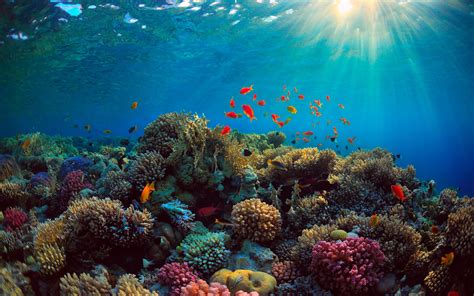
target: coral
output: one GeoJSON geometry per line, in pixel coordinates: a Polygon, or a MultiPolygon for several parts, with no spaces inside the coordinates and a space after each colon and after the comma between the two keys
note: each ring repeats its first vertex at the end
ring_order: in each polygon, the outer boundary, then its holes
{"type": "Polygon", "coordinates": [[[181,288],[181,296],[231,296],[229,289],[226,286],[219,283],[212,283],[209,285],[203,280],[199,280],[196,282],[191,282],[186,286],[181,288]]]}
{"type": "Polygon", "coordinates": [[[232,293],[236,293],[237,291],[241,290],[245,292],[251,292],[255,291],[260,295],[264,296],[268,295],[274,291],[276,284],[276,280],[272,275],[262,272],[247,270],[238,270],[232,271],[228,269],[221,269],[212,275],[210,282],[218,282],[225,285],[229,288],[232,293]]]}
{"type": "Polygon", "coordinates": [[[171,263],[168,263],[162,266],[157,273],[157,277],[160,283],[171,287],[171,291],[170,295],[179,295],[181,288],[186,286],[192,282],[196,282],[199,278],[193,268],[186,263],[180,263],[175,262],[171,263]]]}
{"type": "Polygon", "coordinates": [[[275,295],[281,296],[294,295],[322,296],[330,296],[334,295],[330,292],[321,288],[315,280],[310,276],[304,277],[299,277],[292,281],[285,283],[280,284],[276,287],[276,291],[275,295]]]}
{"type": "Polygon", "coordinates": [[[448,215],[448,229],[446,234],[447,242],[454,250],[456,255],[461,258],[468,259],[473,263],[474,251],[474,205],[470,205],[470,206],[460,209],[448,215]]]}
{"type": "Polygon", "coordinates": [[[103,175],[98,182],[102,185],[98,188],[98,192],[101,196],[119,200],[123,202],[128,202],[131,197],[132,193],[132,185],[127,179],[125,172],[121,171],[109,171],[103,175]]]}
{"type": "Polygon", "coordinates": [[[147,125],[144,130],[144,134],[140,141],[140,144],[137,151],[141,153],[152,151],[157,152],[166,158],[170,155],[173,150],[173,147],[177,141],[179,136],[179,125],[182,121],[182,118],[187,116],[185,114],[177,113],[168,113],[159,116],[156,120],[147,125]]]}
{"type": "Polygon", "coordinates": [[[313,246],[320,241],[331,241],[330,233],[338,228],[334,225],[314,225],[312,228],[303,230],[301,236],[298,237],[298,241],[296,245],[292,248],[291,253],[291,259],[299,263],[300,266],[306,266],[310,262],[311,262],[313,246]]]}
{"type": "Polygon", "coordinates": [[[157,152],[146,152],[138,155],[136,160],[130,162],[127,169],[127,173],[128,181],[140,192],[146,184],[154,182],[159,180],[163,178],[165,173],[164,158],[157,152]]]}
{"type": "Polygon", "coordinates": [[[174,200],[167,203],[162,204],[160,207],[166,211],[171,218],[174,224],[175,224],[181,229],[185,231],[190,229],[193,227],[194,223],[193,223],[195,216],[188,208],[188,206],[178,200],[174,200]]]}
{"type": "Polygon", "coordinates": [[[13,157],[9,155],[0,154],[0,181],[3,181],[11,177],[19,174],[20,172],[20,168],[13,157]]]}
{"type": "Polygon", "coordinates": [[[28,192],[40,197],[44,198],[48,198],[54,195],[57,189],[56,182],[55,178],[46,172],[39,172],[32,176],[28,184],[27,188],[28,192]]]}
{"type": "Polygon", "coordinates": [[[224,232],[219,232],[217,233],[211,232],[203,234],[190,234],[181,242],[180,247],[184,255],[183,260],[196,270],[205,275],[208,275],[223,267],[227,261],[230,253],[225,246],[226,237],[224,232]]]}
{"type": "Polygon", "coordinates": [[[4,221],[3,222],[6,227],[6,230],[11,232],[12,231],[19,228],[23,225],[28,221],[28,216],[22,209],[18,208],[7,208],[3,213],[4,217],[4,221]]]}
{"type": "Polygon", "coordinates": [[[438,265],[434,270],[430,271],[424,280],[424,284],[428,290],[433,295],[442,295],[447,293],[447,291],[452,283],[453,276],[448,267],[442,265],[438,265]]]}
{"type": "Polygon", "coordinates": [[[8,206],[17,205],[24,206],[27,201],[29,195],[23,190],[23,186],[20,184],[6,182],[8,183],[0,183],[0,206],[8,206]]]}
{"type": "Polygon", "coordinates": [[[286,135],[282,132],[277,131],[275,132],[271,132],[267,133],[267,140],[270,145],[273,145],[273,148],[277,148],[282,145],[285,141],[286,139],[286,135]]]}
{"type": "Polygon", "coordinates": [[[59,176],[60,180],[62,180],[71,172],[79,170],[85,172],[92,165],[92,161],[89,159],[84,157],[76,156],[77,157],[72,157],[65,159],[60,168],[59,172],[59,176]]]}
{"type": "Polygon", "coordinates": [[[292,281],[293,280],[300,276],[300,271],[295,262],[291,261],[281,261],[273,264],[272,269],[272,274],[276,279],[279,284],[286,282],[292,281]]]}
{"type": "Polygon", "coordinates": [[[117,282],[116,288],[117,292],[117,296],[139,295],[148,296],[158,296],[160,295],[156,292],[151,292],[147,289],[145,289],[135,276],[136,275],[129,274],[125,274],[120,277],[117,282]]]}
{"type": "Polygon", "coordinates": [[[335,229],[337,230],[333,230],[330,234],[331,239],[334,240],[343,240],[347,238],[348,234],[346,231],[339,229],[335,229]]]}
{"type": "Polygon", "coordinates": [[[320,225],[329,223],[331,217],[329,211],[329,207],[328,203],[325,198],[320,195],[315,194],[310,196],[298,199],[292,204],[290,209],[288,212],[288,220],[291,231],[298,232],[306,228],[309,228],[316,224],[320,225]]]}
{"type": "Polygon", "coordinates": [[[240,290],[235,293],[235,296],[259,296],[259,293],[254,291],[249,293],[247,292],[245,292],[241,290],[240,290]]]}
{"type": "Polygon", "coordinates": [[[34,237],[34,248],[37,250],[51,244],[57,244],[60,246],[64,246],[68,235],[70,232],[65,222],[64,216],[60,216],[54,220],[50,220],[44,223],[40,223],[36,228],[36,234],[34,237]]]}
{"type": "Polygon", "coordinates": [[[0,295],[22,296],[23,295],[34,295],[34,293],[30,283],[30,279],[25,275],[29,268],[23,263],[18,262],[12,263],[14,264],[2,262],[0,270],[0,295]]]}
{"type": "Polygon", "coordinates": [[[249,239],[258,242],[263,242],[273,240],[280,233],[281,227],[281,217],[279,211],[274,207],[265,203],[258,199],[250,199],[241,202],[233,206],[232,213],[232,221],[234,222],[235,230],[239,237],[249,239]]]}
{"type": "Polygon", "coordinates": [[[65,210],[67,207],[70,199],[80,192],[82,190],[87,188],[92,190],[93,186],[87,180],[84,174],[81,170],[76,170],[68,173],[64,178],[61,185],[60,194],[59,205],[61,210],[65,210]]]}
{"type": "Polygon", "coordinates": [[[56,244],[47,244],[35,250],[35,256],[40,265],[40,269],[42,274],[48,275],[52,275],[57,273],[66,266],[66,258],[64,248],[60,247],[56,244]]]}
{"type": "Polygon", "coordinates": [[[14,252],[23,248],[23,243],[17,232],[5,232],[7,231],[0,230],[0,254],[6,254],[14,252]]]}
{"type": "Polygon", "coordinates": [[[341,242],[334,242],[320,241],[314,246],[312,254],[311,269],[315,277],[322,286],[327,288],[342,295],[365,295],[371,287],[377,284],[377,283],[383,275],[382,268],[386,259],[377,242],[364,238],[349,238],[341,242]]]}
{"type": "Polygon", "coordinates": [[[272,264],[277,260],[277,256],[273,253],[271,249],[261,246],[258,244],[249,240],[244,240],[241,248],[239,252],[232,254],[226,267],[229,269],[237,270],[238,269],[246,269],[258,271],[262,271],[267,273],[271,273],[272,268],[272,264]]]}
{"type": "Polygon", "coordinates": [[[285,240],[278,243],[274,248],[274,253],[278,256],[279,260],[283,261],[287,261],[291,259],[291,252],[292,248],[296,245],[297,241],[293,239],[288,239],[290,240],[285,240]]]}
{"type": "Polygon", "coordinates": [[[60,296],[75,295],[111,295],[111,285],[106,280],[98,278],[94,278],[88,274],[82,272],[79,276],[75,273],[71,274],[67,273],[60,280],[60,296]]]}

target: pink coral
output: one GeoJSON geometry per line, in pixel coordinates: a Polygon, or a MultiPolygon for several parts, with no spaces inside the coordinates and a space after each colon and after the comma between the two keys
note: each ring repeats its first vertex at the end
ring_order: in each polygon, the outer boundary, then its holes
{"type": "Polygon", "coordinates": [[[162,266],[159,270],[157,275],[160,283],[165,285],[170,286],[171,290],[170,295],[180,295],[181,288],[186,286],[192,282],[196,282],[199,278],[195,270],[186,263],[180,263],[174,262],[172,263],[168,263],[162,266]]]}
{"type": "Polygon", "coordinates": [[[241,290],[240,290],[235,293],[235,296],[259,296],[259,293],[254,291],[249,293],[241,290]]]}
{"type": "Polygon", "coordinates": [[[341,295],[355,295],[366,294],[369,288],[377,284],[380,279],[383,275],[382,267],[386,259],[378,243],[366,238],[349,238],[341,242],[334,242],[320,241],[313,247],[312,256],[311,269],[315,278],[323,287],[331,290],[341,295]]]}
{"type": "Polygon", "coordinates": [[[209,285],[203,280],[199,280],[196,282],[191,282],[186,286],[181,288],[181,296],[230,296],[231,294],[229,290],[225,285],[218,283],[212,283],[209,285]]]}
{"type": "Polygon", "coordinates": [[[70,198],[74,195],[78,193],[82,190],[87,188],[91,189],[94,187],[86,179],[84,174],[81,170],[77,170],[68,173],[64,179],[61,185],[60,194],[60,208],[64,210],[67,208],[70,198]]]}
{"type": "Polygon", "coordinates": [[[19,228],[28,221],[28,216],[22,209],[18,208],[9,208],[4,211],[4,222],[7,231],[11,232],[19,228]]]}

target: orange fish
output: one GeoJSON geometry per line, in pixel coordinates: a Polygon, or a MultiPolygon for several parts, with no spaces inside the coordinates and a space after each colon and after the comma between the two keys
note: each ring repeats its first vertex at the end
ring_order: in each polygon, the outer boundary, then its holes
{"type": "Polygon", "coordinates": [[[319,108],[321,108],[323,104],[322,104],[320,100],[314,100],[314,101],[319,108]]]}
{"type": "Polygon", "coordinates": [[[369,226],[374,227],[380,223],[380,219],[375,213],[370,217],[369,222],[369,226]]]}
{"type": "Polygon", "coordinates": [[[448,266],[452,264],[454,259],[454,252],[449,252],[451,253],[448,253],[441,257],[441,264],[446,265],[444,266],[448,266]]]}
{"type": "Polygon", "coordinates": [[[218,209],[220,208],[209,206],[211,207],[204,207],[197,210],[197,215],[200,217],[209,217],[217,214],[221,209],[218,209]]]}
{"type": "Polygon", "coordinates": [[[228,135],[231,131],[231,128],[227,125],[225,126],[224,126],[221,132],[221,135],[224,136],[228,135]]]}
{"type": "Polygon", "coordinates": [[[351,138],[348,138],[348,142],[351,144],[353,144],[356,138],[355,136],[351,138]]]}
{"type": "Polygon", "coordinates": [[[265,106],[266,103],[265,100],[261,100],[256,103],[260,106],[265,106]]]}
{"type": "Polygon", "coordinates": [[[253,98],[254,102],[257,98],[257,94],[254,93],[253,98]]]}
{"type": "Polygon", "coordinates": [[[248,86],[250,87],[242,87],[240,91],[240,94],[245,95],[252,91],[253,91],[253,85],[248,86]]]}
{"type": "Polygon", "coordinates": [[[31,144],[31,138],[27,138],[22,144],[21,147],[23,150],[24,151],[28,149],[31,144]]]}
{"type": "Polygon", "coordinates": [[[250,120],[251,121],[257,118],[255,116],[254,113],[254,112],[251,106],[249,105],[244,105],[246,104],[242,105],[242,108],[244,113],[250,120]]]}
{"type": "Polygon", "coordinates": [[[322,115],[319,111],[316,111],[315,114],[318,118],[319,117],[322,115]]]}
{"type": "Polygon", "coordinates": [[[140,202],[143,203],[147,202],[150,198],[151,193],[155,190],[155,186],[154,182],[150,183],[147,183],[145,187],[143,189],[140,198],[140,202]]]}
{"type": "Polygon", "coordinates": [[[345,125],[350,125],[350,122],[345,118],[341,117],[340,119],[343,123],[345,125]]]}
{"type": "Polygon", "coordinates": [[[434,234],[438,234],[440,230],[438,226],[434,225],[432,225],[431,228],[431,232],[434,234]]]}
{"type": "Polygon", "coordinates": [[[306,131],[302,133],[305,134],[303,135],[310,136],[314,134],[312,131],[306,131]]]}
{"type": "Polygon", "coordinates": [[[391,189],[394,196],[402,202],[406,200],[407,199],[405,195],[404,194],[402,187],[398,184],[394,185],[391,185],[391,189]]]}
{"type": "Polygon", "coordinates": [[[271,114],[272,120],[276,123],[278,123],[278,119],[281,117],[276,114],[271,114]]]}
{"type": "Polygon", "coordinates": [[[229,111],[231,112],[224,112],[225,116],[230,118],[234,119],[242,117],[242,114],[238,114],[233,111],[229,111]]]}
{"type": "Polygon", "coordinates": [[[281,121],[279,122],[277,122],[278,125],[281,129],[283,127],[285,123],[281,121]]]}
{"type": "Polygon", "coordinates": [[[336,127],[333,127],[333,133],[336,135],[338,135],[338,132],[336,127]]]}
{"type": "Polygon", "coordinates": [[[341,109],[345,109],[345,106],[342,104],[338,104],[338,105],[341,109]]]}
{"type": "Polygon", "coordinates": [[[233,97],[232,97],[230,101],[230,106],[231,108],[235,108],[235,101],[233,97]]]}
{"type": "Polygon", "coordinates": [[[298,95],[298,98],[302,100],[305,98],[303,94],[299,94],[301,95],[298,95]]]}
{"type": "Polygon", "coordinates": [[[137,103],[136,101],[132,103],[131,108],[133,110],[137,108],[138,106],[138,101],[137,103]]]}
{"type": "Polygon", "coordinates": [[[330,96],[328,95],[327,94],[326,99],[329,103],[330,99],[330,96]]]}
{"type": "Polygon", "coordinates": [[[310,142],[310,140],[308,138],[304,137],[303,136],[303,141],[306,143],[310,142]]]}

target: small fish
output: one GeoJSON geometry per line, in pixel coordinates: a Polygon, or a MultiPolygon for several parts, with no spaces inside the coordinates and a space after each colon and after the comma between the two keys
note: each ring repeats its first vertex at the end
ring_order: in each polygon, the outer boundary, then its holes
{"type": "Polygon", "coordinates": [[[253,91],[253,84],[248,87],[242,87],[240,91],[240,94],[245,95],[252,91],[253,91]]]}
{"type": "Polygon", "coordinates": [[[142,204],[147,202],[150,198],[151,193],[155,190],[155,183],[153,182],[151,183],[147,183],[145,187],[143,189],[140,197],[140,201],[142,204]]]}
{"type": "Polygon", "coordinates": [[[394,185],[391,185],[391,190],[393,194],[396,198],[402,202],[403,202],[407,199],[405,195],[404,196],[403,188],[398,184],[394,185]]]}
{"type": "Polygon", "coordinates": [[[337,128],[335,127],[333,127],[333,131],[334,135],[336,135],[337,137],[338,133],[337,128]]]}
{"type": "Polygon", "coordinates": [[[303,94],[299,94],[301,95],[298,95],[298,97],[301,101],[302,100],[305,98],[303,94]]]}
{"type": "Polygon", "coordinates": [[[350,123],[346,118],[342,117],[340,119],[344,125],[350,125],[350,123]]]}
{"type": "Polygon", "coordinates": [[[252,151],[247,148],[245,148],[244,150],[243,148],[242,155],[244,156],[248,156],[252,155],[252,151]]]}
{"type": "Polygon", "coordinates": [[[280,121],[276,123],[278,124],[277,125],[281,128],[285,125],[285,123],[281,121],[280,121]]]}
{"type": "Polygon", "coordinates": [[[314,100],[314,101],[319,108],[322,108],[323,105],[320,100],[314,100]]]}
{"type": "Polygon", "coordinates": [[[401,154],[400,156],[400,154],[396,154],[395,157],[398,159],[400,159],[401,154]]]}
{"type": "Polygon", "coordinates": [[[286,119],[284,123],[286,125],[291,121],[291,117],[290,117],[286,119]]]}
{"type": "Polygon", "coordinates": [[[284,92],[287,88],[286,85],[283,85],[282,89],[283,89],[284,92]]]}
{"type": "Polygon", "coordinates": [[[322,116],[322,113],[318,111],[317,112],[316,110],[315,115],[318,117],[322,116]]]}
{"type": "Polygon", "coordinates": [[[255,92],[253,96],[253,100],[254,102],[257,98],[257,94],[255,92]]]}
{"type": "Polygon", "coordinates": [[[303,137],[303,141],[306,143],[310,142],[310,139],[309,139],[305,137],[303,137]]]}
{"type": "Polygon", "coordinates": [[[327,94],[326,99],[329,103],[330,99],[330,96],[328,95],[327,94]]]}
{"type": "Polygon", "coordinates": [[[380,222],[380,219],[378,215],[374,213],[370,218],[369,221],[369,226],[373,227],[377,226],[380,222]]]}
{"type": "Polygon", "coordinates": [[[279,118],[281,117],[276,114],[271,114],[272,120],[276,123],[277,123],[279,118]]]}
{"type": "Polygon", "coordinates": [[[306,131],[302,133],[304,134],[303,135],[309,136],[314,135],[314,132],[310,131],[306,131]]]}
{"type": "Polygon", "coordinates": [[[197,210],[197,215],[200,217],[209,217],[217,214],[217,213],[222,210],[220,208],[209,206],[211,207],[204,207],[197,210]]]}
{"type": "Polygon", "coordinates": [[[267,165],[270,166],[271,166],[277,169],[287,171],[288,169],[286,168],[284,164],[279,161],[269,159],[267,162],[267,165]]]}
{"type": "Polygon", "coordinates": [[[138,107],[138,102],[136,101],[134,101],[131,106],[131,109],[134,110],[138,107]]]}
{"type": "Polygon", "coordinates": [[[348,145],[347,146],[346,144],[345,149],[348,150],[348,145]]]}
{"type": "Polygon", "coordinates": [[[256,103],[260,106],[265,106],[266,103],[265,100],[261,100],[256,103]]]}
{"type": "Polygon", "coordinates": [[[154,265],[154,261],[152,260],[148,260],[145,258],[143,258],[142,261],[143,268],[147,269],[149,267],[153,265],[154,265]]]}
{"type": "Polygon", "coordinates": [[[120,140],[120,145],[124,146],[128,146],[130,143],[131,142],[127,139],[124,139],[120,140]]]}
{"type": "Polygon", "coordinates": [[[294,92],[297,93],[298,93],[298,91],[296,87],[294,87],[294,92]]]}
{"type": "Polygon", "coordinates": [[[234,224],[229,222],[225,222],[216,218],[214,223],[219,225],[226,226],[234,226],[234,224]]]}
{"type": "Polygon", "coordinates": [[[230,103],[229,103],[231,108],[235,108],[235,101],[233,97],[232,97],[230,101],[230,103]]]}
{"type": "Polygon", "coordinates": [[[448,266],[452,264],[454,259],[454,252],[449,252],[451,253],[448,253],[441,257],[441,264],[446,265],[444,266],[448,266]]]}
{"type": "Polygon", "coordinates": [[[321,143],[320,143],[316,146],[321,147],[324,145],[321,143]]]}
{"type": "Polygon", "coordinates": [[[233,111],[229,111],[231,112],[224,112],[225,116],[229,118],[235,119],[237,118],[241,118],[242,116],[242,114],[238,114],[233,111]]]}
{"type": "Polygon", "coordinates": [[[290,113],[295,114],[297,113],[297,109],[293,106],[288,106],[287,109],[290,113]]]}
{"type": "Polygon", "coordinates": [[[244,105],[246,104],[242,105],[242,109],[244,113],[250,120],[251,121],[255,119],[255,120],[257,119],[254,114],[254,111],[250,105],[244,105]]]}
{"type": "Polygon", "coordinates": [[[23,151],[26,151],[29,147],[31,144],[31,138],[27,138],[22,144],[21,147],[23,151]]]}
{"type": "Polygon", "coordinates": [[[107,129],[102,132],[105,134],[110,134],[113,132],[109,129],[107,129]]]}
{"type": "Polygon", "coordinates": [[[354,137],[350,138],[348,138],[348,142],[352,145],[356,139],[355,135],[354,137]]]}
{"type": "Polygon", "coordinates": [[[345,106],[342,104],[338,104],[338,105],[341,109],[345,109],[345,106]]]}
{"type": "Polygon", "coordinates": [[[128,133],[130,134],[135,132],[136,130],[137,132],[138,127],[139,126],[135,125],[133,126],[128,129],[128,133]]]}
{"type": "Polygon", "coordinates": [[[88,132],[92,131],[91,130],[91,125],[90,124],[86,124],[85,126],[84,124],[84,129],[88,132]]]}
{"type": "Polygon", "coordinates": [[[231,128],[227,125],[226,126],[225,125],[221,131],[221,135],[223,136],[227,136],[231,131],[231,128]]]}
{"type": "Polygon", "coordinates": [[[435,225],[432,225],[431,228],[431,232],[434,234],[438,234],[440,231],[439,227],[435,225]]]}
{"type": "Polygon", "coordinates": [[[281,101],[286,101],[286,98],[283,94],[281,97],[281,101]]]}
{"type": "Polygon", "coordinates": [[[329,138],[331,141],[332,142],[336,142],[337,137],[336,136],[332,136],[329,138]]]}

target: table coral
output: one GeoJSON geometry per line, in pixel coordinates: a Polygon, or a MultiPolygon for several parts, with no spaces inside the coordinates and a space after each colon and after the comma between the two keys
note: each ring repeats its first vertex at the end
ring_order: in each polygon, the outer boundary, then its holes
{"type": "Polygon", "coordinates": [[[28,216],[22,209],[18,208],[7,208],[3,213],[4,217],[4,221],[3,222],[6,227],[6,230],[11,232],[19,228],[23,225],[28,221],[28,216]]]}
{"type": "Polygon", "coordinates": [[[14,158],[10,155],[0,154],[0,181],[3,181],[11,177],[19,174],[20,172],[20,168],[14,158]]]}
{"type": "Polygon", "coordinates": [[[258,199],[249,199],[234,205],[232,212],[232,220],[235,226],[235,233],[240,237],[249,239],[258,242],[263,242],[273,240],[280,233],[281,227],[281,217],[279,211],[274,207],[258,199]]]}
{"type": "Polygon", "coordinates": [[[210,282],[218,282],[225,285],[229,288],[232,293],[236,293],[237,291],[241,290],[245,292],[256,292],[260,295],[264,296],[269,295],[274,291],[277,281],[272,275],[262,272],[255,271],[249,270],[238,270],[232,271],[228,269],[221,269],[212,275],[210,282]]]}
{"type": "Polygon", "coordinates": [[[170,295],[175,296],[180,294],[181,288],[185,287],[192,282],[196,282],[199,278],[195,270],[186,263],[180,263],[174,262],[172,263],[168,263],[162,266],[157,273],[157,277],[159,282],[170,287],[171,291],[170,295]]]}
{"type": "Polygon", "coordinates": [[[311,269],[315,278],[322,286],[342,295],[365,295],[371,287],[375,286],[383,275],[382,268],[386,259],[377,242],[364,238],[349,238],[341,242],[334,242],[320,241],[314,246],[312,254],[311,269]]]}
{"type": "Polygon", "coordinates": [[[209,285],[205,281],[200,279],[196,282],[192,282],[185,286],[181,288],[181,296],[232,296],[229,290],[226,286],[219,283],[214,282],[209,285]]]}

